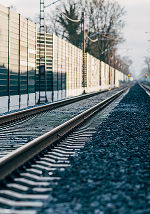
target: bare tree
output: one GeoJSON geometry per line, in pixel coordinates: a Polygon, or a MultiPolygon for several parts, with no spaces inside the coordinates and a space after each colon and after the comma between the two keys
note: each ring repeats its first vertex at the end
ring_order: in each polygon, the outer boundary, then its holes
{"type": "Polygon", "coordinates": [[[57,8],[55,15],[51,16],[47,14],[47,18],[50,24],[48,28],[49,32],[53,32],[57,35],[61,35],[62,38],[65,38],[72,43],[78,46],[81,40],[80,23],[74,23],[68,20],[62,16],[61,12],[63,12],[72,19],[81,19],[81,12],[84,11],[85,13],[85,25],[86,33],[89,39],[86,40],[86,51],[98,58],[106,62],[107,62],[108,57],[107,57],[111,49],[111,54],[115,54],[116,48],[119,43],[124,41],[120,34],[121,31],[124,26],[124,18],[125,12],[124,8],[119,5],[115,0],[72,0],[63,2],[60,7],[57,8]],[[97,42],[93,42],[91,41],[97,39],[97,42]]]}
{"type": "Polygon", "coordinates": [[[70,20],[80,20],[81,17],[79,11],[79,5],[76,1],[72,0],[66,0],[68,1],[63,1],[59,8],[58,6],[55,13],[56,14],[50,15],[51,14],[46,14],[46,18],[48,23],[49,23],[47,27],[48,32],[54,33],[58,36],[60,36],[64,39],[68,40],[71,43],[79,47],[81,41],[80,22],[74,22],[70,20]],[[64,13],[66,16],[66,17],[63,15],[64,13]],[[69,19],[65,18],[68,17],[69,19]]]}
{"type": "Polygon", "coordinates": [[[130,70],[130,68],[133,62],[128,56],[120,57],[122,56],[118,55],[117,54],[115,64],[115,68],[122,71],[123,73],[127,75],[132,73],[130,70]]]}
{"type": "Polygon", "coordinates": [[[97,44],[93,45],[91,41],[89,41],[87,48],[90,53],[95,56],[104,61],[107,62],[107,55],[109,54],[109,50],[113,49],[115,54],[116,47],[118,43],[123,42],[123,40],[121,36],[120,35],[121,29],[122,29],[124,25],[124,21],[123,19],[125,14],[125,10],[115,1],[109,0],[90,0],[92,1],[85,0],[86,7],[85,8],[87,25],[88,33],[89,37],[96,32],[99,33],[94,38],[98,37],[98,41],[97,44]],[[97,47],[97,50],[94,49],[97,47]]]}

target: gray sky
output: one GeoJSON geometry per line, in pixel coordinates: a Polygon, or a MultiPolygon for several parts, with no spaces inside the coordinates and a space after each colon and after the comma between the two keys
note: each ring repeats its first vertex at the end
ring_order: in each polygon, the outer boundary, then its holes
{"type": "MultiPolygon", "coordinates": [[[[126,19],[126,26],[123,31],[126,42],[122,45],[121,45],[119,49],[119,53],[122,55],[127,55],[134,61],[131,71],[137,74],[138,74],[145,65],[144,64],[144,56],[146,56],[150,55],[150,42],[147,41],[150,39],[150,34],[145,34],[145,32],[150,32],[150,27],[149,23],[150,17],[150,0],[118,0],[119,3],[123,6],[124,6],[127,12],[126,19]],[[148,51],[147,49],[149,49],[149,53],[148,51]]],[[[0,0],[0,4],[7,6],[13,5],[16,6],[18,12],[22,14],[25,17],[29,17],[34,18],[39,12],[39,4],[40,0],[0,0]]],[[[45,0],[45,2],[49,3],[53,2],[53,0],[45,0]]]]}
{"type": "Polygon", "coordinates": [[[147,41],[150,39],[150,33],[146,34],[145,32],[150,32],[150,27],[149,23],[150,19],[150,0],[118,0],[119,3],[123,6],[124,6],[127,12],[126,21],[126,26],[123,32],[124,32],[124,36],[126,40],[126,41],[122,46],[121,44],[120,50],[119,52],[125,55],[125,54],[130,56],[130,57],[133,61],[134,62],[131,70],[135,73],[138,74],[145,65],[144,64],[144,56],[150,56],[150,42],[147,41]],[[121,50],[121,48],[131,48],[131,50],[127,51],[124,49],[121,50]],[[148,51],[147,49],[149,49],[149,53],[148,51]]]}

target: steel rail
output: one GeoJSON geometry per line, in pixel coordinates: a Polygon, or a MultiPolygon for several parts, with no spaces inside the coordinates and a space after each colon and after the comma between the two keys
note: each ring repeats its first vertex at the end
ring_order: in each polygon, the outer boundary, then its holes
{"type": "Polygon", "coordinates": [[[140,84],[142,85],[144,89],[148,90],[150,93],[150,88],[146,85],[144,84],[140,84]]]}
{"type": "Polygon", "coordinates": [[[80,125],[92,116],[105,107],[118,97],[128,89],[126,88],[125,88],[109,98],[101,102],[73,118],[59,126],[47,133],[37,138],[11,153],[4,157],[0,159],[0,180],[2,180],[5,178],[14,171],[20,167],[26,162],[28,161],[47,147],[51,145],[61,139],[61,138],[72,130],[80,125]]]}
{"type": "Polygon", "coordinates": [[[47,104],[45,105],[35,107],[19,111],[5,115],[0,116],[0,125],[6,124],[6,123],[22,119],[30,116],[44,112],[50,110],[58,108],[72,103],[77,102],[84,99],[89,98],[108,91],[109,90],[103,90],[98,92],[86,94],[87,95],[82,95],[71,98],[56,102],[47,104]]]}

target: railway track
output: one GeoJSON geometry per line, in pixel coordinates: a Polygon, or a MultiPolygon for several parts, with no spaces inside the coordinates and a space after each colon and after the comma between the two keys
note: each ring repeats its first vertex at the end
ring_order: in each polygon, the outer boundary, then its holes
{"type": "Polygon", "coordinates": [[[150,86],[149,86],[145,84],[141,84],[141,86],[150,96],[150,86]]]}
{"type": "Polygon", "coordinates": [[[0,158],[4,157],[4,156],[26,144],[36,138],[55,128],[80,113],[81,113],[89,108],[105,99],[107,97],[109,97],[114,94],[119,90],[117,89],[103,93],[99,93],[81,96],[81,97],[72,98],[71,100],[67,100],[56,103],[38,107],[29,110],[29,116],[27,115],[28,111],[26,109],[24,113],[21,112],[13,113],[13,115],[7,115],[1,118],[0,135],[0,158]],[[12,122],[7,122],[7,124],[5,120],[10,121],[10,119],[14,118],[12,122]],[[18,117],[19,119],[15,119],[18,117]]]}
{"type": "Polygon", "coordinates": [[[43,105],[38,106],[36,107],[32,107],[27,109],[4,115],[0,116],[0,125],[4,124],[8,124],[8,123],[13,121],[15,122],[19,120],[20,121],[25,119],[31,116],[37,115],[38,114],[42,114],[40,113],[44,112],[58,108],[62,106],[64,106],[82,100],[107,92],[109,90],[103,90],[98,92],[86,94],[71,98],[56,102],[43,105]]]}
{"type": "Polygon", "coordinates": [[[96,132],[96,128],[99,124],[101,120],[105,118],[109,112],[109,106],[114,105],[113,107],[118,103],[121,98],[120,95],[124,96],[126,89],[124,89],[107,99],[99,103],[87,110],[83,112],[51,131],[23,146],[5,157],[0,159],[0,164],[1,172],[0,177],[1,181],[0,196],[0,213],[29,214],[42,213],[42,210],[47,203],[50,203],[49,192],[53,190],[54,186],[58,183],[60,178],[57,174],[58,171],[70,166],[69,161],[69,157],[73,155],[78,155],[78,151],[83,148],[86,142],[91,139],[93,134],[96,132]],[[103,114],[99,111],[103,111],[103,114]],[[113,101],[117,99],[114,103],[113,101]]]}

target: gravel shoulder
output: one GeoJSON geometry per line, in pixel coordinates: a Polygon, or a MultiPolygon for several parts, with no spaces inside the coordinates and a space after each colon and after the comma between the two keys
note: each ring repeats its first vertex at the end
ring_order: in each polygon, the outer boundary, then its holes
{"type": "Polygon", "coordinates": [[[106,120],[100,124],[98,131],[93,137],[93,140],[87,143],[85,147],[80,152],[78,156],[72,157],[70,159],[71,167],[66,168],[64,172],[57,172],[56,175],[58,175],[62,178],[53,190],[51,194],[49,203],[42,212],[42,214],[54,213],[57,214],[94,214],[114,214],[118,213],[125,214],[129,213],[136,214],[146,214],[150,213],[150,98],[140,86],[137,84],[131,88],[129,92],[121,101],[118,106],[114,109],[106,120]]]}

